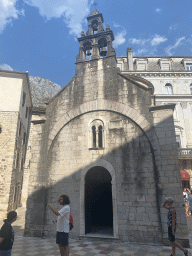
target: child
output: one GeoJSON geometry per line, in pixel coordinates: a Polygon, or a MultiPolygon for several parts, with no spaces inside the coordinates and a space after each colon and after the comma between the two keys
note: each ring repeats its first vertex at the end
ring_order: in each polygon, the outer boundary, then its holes
{"type": "Polygon", "coordinates": [[[167,221],[168,227],[168,235],[169,239],[171,242],[172,250],[172,254],[169,256],[175,256],[175,248],[177,247],[181,250],[183,251],[185,256],[188,256],[188,250],[186,250],[181,246],[177,243],[175,241],[176,223],[176,211],[172,205],[174,201],[172,197],[167,197],[169,198],[165,198],[165,203],[164,201],[163,207],[168,210],[168,223],[167,221]]]}

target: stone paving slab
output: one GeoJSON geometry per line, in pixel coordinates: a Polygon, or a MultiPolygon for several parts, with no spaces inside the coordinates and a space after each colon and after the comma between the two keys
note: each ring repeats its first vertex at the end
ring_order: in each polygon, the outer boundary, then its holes
{"type": "MultiPolygon", "coordinates": [[[[150,256],[154,255],[159,256],[170,256],[171,252],[171,247],[144,245],[140,245],[128,243],[110,242],[97,241],[91,242],[84,242],[70,239],[70,256],[97,256],[101,255],[116,256],[132,256],[130,255],[138,256],[150,256]]],[[[35,256],[49,256],[60,255],[58,247],[55,242],[55,238],[46,238],[42,239],[40,238],[28,237],[16,236],[15,241],[12,252],[12,256],[22,256],[26,255],[35,256]]],[[[176,250],[176,255],[179,256],[184,255],[180,250],[176,250]]],[[[192,250],[190,249],[188,254],[192,256],[192,250]]]]}
{"type": "MultiPolygon", "coordinates": [[[[103,255],[116,256],[153,256],[151,255],[160,256],[170,256],[171,252],[171,247],[164,247],[166,246],[139,244],[114,242],[114,241],[109,242],[103,241],[93,241],[95,242],[70,239],[70,256],[99,256],[103,255]]],[[[13,225],[15,233],[15,240],[12,252],[12,256],[51,256],[60,255],[58,247],[55,242],[55,238],[43,238],[45,239],[30,237],[23,237],[23,233],[25,222],[25,212],[26,208],[24,206],[17,209],[18,214],[19,218],[13,225]]],[[[192,216],[187,218],[188,227],[190,243],[192,246],[192,216]]],[[[176,249],[176,256],[182,256],[184,255],[180,250],[176,249]]],[[[192,256],[192,249],[188,249],[189,251],[189,255],[192,256]]],[[[2,225],[4,221],[0,220],[0,225],[2,225]]]]}

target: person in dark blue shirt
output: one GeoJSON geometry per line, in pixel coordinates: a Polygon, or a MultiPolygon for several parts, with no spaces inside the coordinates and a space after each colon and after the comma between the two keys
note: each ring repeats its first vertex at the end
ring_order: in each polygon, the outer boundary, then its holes
{"type": "Polygon", "coordinates": [[[168,216],[167,214],[168,220],[167,222],[168,226],[168,235],[169,239],[171,242],[172,250],[172,254],[169,256],[175,256],[175,248],[177,247],[181,250],[183,251],[185,256],[188,256],[188,250],[186,250],[180,245],[176,242],[175,241],[176,223],[176,211],[174,207],[172,207],[174,200],[172,197],[168,197],[167,199],[166,197],[163,206],[164,208],[168,210],[168,216]]]}
{"type": "Polygon", "coordinates": [[[7,214],[7,219],[4,220],[4,223],[0,230],[0,256],[11,256],[11,252],[14,240],[14,233],[13,229],[11,225],[15,220],[16,222],[17,217],[17,213],[14,211],[12,211],[7,214]]]}

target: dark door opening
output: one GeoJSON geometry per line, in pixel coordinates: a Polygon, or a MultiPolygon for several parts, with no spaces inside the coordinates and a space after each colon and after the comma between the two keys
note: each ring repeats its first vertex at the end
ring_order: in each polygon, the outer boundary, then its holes
{"type": "Polygon", "coordinates": [[[113,233],[113,219],[112,198],[111,175],[105,168],[101,167],[93,167],[87,172],[85,179],[85,233],[109,234],[112,235],[113,233]]]}

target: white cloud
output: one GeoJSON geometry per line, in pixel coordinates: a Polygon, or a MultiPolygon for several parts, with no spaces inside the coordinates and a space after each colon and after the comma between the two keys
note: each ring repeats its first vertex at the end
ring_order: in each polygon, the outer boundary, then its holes
{"type": "Polygon", "coordinates": [[[163,37],[165,36],[162,36],[155,34],[154,36],[149,38],[139,39],[133,38],[129,39],[129,43],[134,44],[136,44],[142,46],[146,45],[150,43],[152,46],[156,46],[167,41],[167,38],[163,37]]]}
{"type": "Polygon", "coordinates": [[[24,0],[28,5],[36,7],[39,9],[39,13],[48,20],[52,18],[61,18],[63,17],[65,22],[69,28],[70,30],[70,34],[72,34],[76,36],[79,36],[82,30],[82,23],[83,23],[90,12],[90,6],[93,2],[93,0],[59,0],[55,1],[53,0],[49,1],[45,0],[24,0]]]}
{"type": "Polygon", "coordinates": [[[9,70],[13,71],[13,69],[7,64],[0,64],[0,69],[5,70],[9,70]]]}
{"type": "Polygon", "coordinates": [[[126,39],[125,40],[126,30],[121,31],[123,32],[118,33],[115,37],[115,39],[113,43],[113,45],[116,49],[119,45],[123,45],[121,44],[125,43],[126,39]]]}
{"type": "Polygon", "coordinates": [[[120,25],[114,22],[113,21],[113,26],[116,28],[120,27],[120,25]]]}
{"type": "Polygon", "coordinates": [[[158,13],[162,12],[161,11],[161,9],[160,8],[156,8],[155,12],[156,11],[158,13]]]}
{"type": "Polygon", "coordinates": [[[169,57],[170,56],[173,55],[174,51],[172,50],[176,50],[175,49],[183,44],[182,42],[185,38],[185,36],[182,37],[178,39],[177,39],[176,43],[173,45],[169,45],[165,50],[165,51],[169,57]]]}
{"type": "Polygon", "coordinates": [[[156,34],[153,38],[150,43],[151,43],[152,46],[156,46],[167,41],[168,39],[163,36],[158,35],[156,34]]]}
{"type": "Polygon", "coordinates": [[[146,49],[140,49],[137,51],[137,55],[140,55],[145,54],[149,51],[146,49]]]}
{"type": "Polygon", "coordinates": [[[134,52],[135,55],[141,55],[145,54],[152,55],[156,53],[157,51],[157,46],[167,41],[168,40],[165,36],[161,36],[157,34],[154,35],[148,38],[138,38],[140,39],[134,38],[130,38],[129,41],[130,44],[136,45],[136,50],[134,52]]]}
{"type": "Polygon", "coordinates": [[[0,33],[2,33],[8,23],[11,23],[13,19],[17,19],[19,14],[23,15],[23,11],[24,10],[20,11],[16,9],[16,4],[17,0],[0,0],[0,33]]]}
{"type": "Polygon", "coordinates": [[[176,30],[178,26],[178,24],[173,24],[175,25],[171,25],[169,28],[169,30],[176,30]]]}
{"type": "Polygon", "coordinates": [[[131,38],[130,40],[129,38],[129,43],[134,44],[140,45],[144,45],[150,41],[150,39],[141,39],[131,38]]]}

